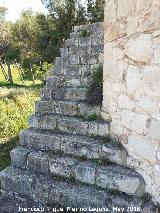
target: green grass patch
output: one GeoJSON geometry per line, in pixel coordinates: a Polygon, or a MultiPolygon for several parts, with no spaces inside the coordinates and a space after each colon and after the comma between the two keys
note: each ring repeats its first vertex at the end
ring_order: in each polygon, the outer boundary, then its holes
{"type": "MultiPolygon", "coordinates": [[[[41,87],[43,84],[42,80],[40,80],[39,68],[38,67],[36,71],[35,65],[34,68],[33,66],[34,70],[36,79],[35,78],[35,83],[33,83],[31,75],[28,71],[27,74],[25,70],[22,71],[26,74],[22,77],[24,77],[24,83],[21,78],[19,69],[15,66],[11,65],[11,69],[13,81],[13,87],[19,87],[32,88],[30,87],[34,88],[41,87]]],[[[1,69],[0,70],[0,87],[4,86],[10,88],[10,85],[8,81],[7,82],[3,75],[1,69]]],[[[4,65],[5,71],[8,75],[7,67],[8,66],[4,65]]],[[[43,68],[48,69],[46,68],[50,69],[51,67],[50,63],[47,68],[45,67],[43,68]]]]}
{"type": "Polygon", "coordinates": [[[1,170],[7,167],[10,163],[10,159],[9,154],[12,149],[18,144],[18,135],[21,130],[28,127],[28,119],[30,115],[34,112],[35,107],[35,103],[39,98],[39,89],[27,88],[7,88],[1,87],[0,90],[0,170],[1,170]]]}
{"type": "Polygon", "coordinates": [[[39,92],[38,90],[28,89],[30,90],[22,89],[9,89],[1,88],[0,91],[0,137],[1,139],[6,138],[10,138],[16,136],[20,131],[28,126],[27,123],[28,118],[30,114],[34,112],[35,103],[39,98],[39,92]]]}
{"type": "Polygon", "coordinates": [[[35,80],[35,81],[34,85],[31,80],[25,80],[23,84],[20,78],[19,72],[15,67],[12,71],[13,78],[14,84],[12,87],[9,84],[4,78],[1,72],[0,73],[0,171],[10,165],[10,156],[9,154],[12,149],[17,146],[18,142],[18,135],[21,130],[28,127],[28,119],[31,114],[34,113],[35,107],[35,103],[39,98],[39,89],[43,86],[43,82],[39,80],[35,80]]]}

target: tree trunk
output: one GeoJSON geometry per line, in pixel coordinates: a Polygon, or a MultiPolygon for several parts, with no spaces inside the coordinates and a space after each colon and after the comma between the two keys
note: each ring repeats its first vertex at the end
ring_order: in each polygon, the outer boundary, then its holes
{"type": "Polygon", "coordinates": [[[17,62],[13,65],[15,65],[19,72],[19,73],[22,83],[24,83],[24,73],[22,69],[18,63],[17,62]]]}
{"type": "Polygon", "coordinates": [[[6,73],[2,63],[0,61],[0,68],[1,66],[2,73],[6,81],[8,81],[8,77],[6,73]]]}
{"type": "Polygon", "coordinates": [[[40,61],[39,63],[41,68],[40,69],[42,72],[43,68],[43,64],[41,60],[40,61]]]}
{"type": "Polygon", "coordinates": [[[35,80],[32,67],[32,64],[30,64],[30,70],[32,78],[33,83],[35,83],[35,80]]]}
{"type": "Polygon", "coordinates": [[[7,62],[8,72],[8,80],[11,86],[13,86],[13,80],[12,76],[10,63],[7,62]]]}

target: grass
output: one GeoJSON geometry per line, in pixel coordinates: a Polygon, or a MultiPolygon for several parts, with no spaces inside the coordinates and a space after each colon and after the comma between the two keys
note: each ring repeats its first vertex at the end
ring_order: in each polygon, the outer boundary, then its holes
{"type": "Polygon", "coordinates": [[[12,149],[17,146],[18,142],[18,135],[21,130],[28,127],[28,119],[30,115],[34,112],[35,107],[35,103],[39,98],[39,90],[43,85],[42,81],[36,80],[34,85],[33,82],[29,80],[25,80],[25,83],[21,82],[20,78],[19,73],[17,69],[13,69],[13,77],[14,85],[11,87],[5,80],[1,72],[0,73],[0,171],[10,165],[10,159],[9,154],[12,149]]]}
{"type": "MultiPolygon", "coordinates": [[[[23,87],[30,88],[37,87],[42,85],[42,81],[38,80],[35,80],[35,84],[33,84],[33,81],[32,81],[30,76],[27,76],[27,79],[25,78],[24,84],[21,80],[19,70],[15,67],[11,66],[13,80],[14,84],[13,87],[23,87]]],[[[1,68],[0,70],[0,87],[4,86],[8,88],[9,87],[10,87],[9,83],[6,81],[1,71],[1,68]]],[[[5,66],[4,65],[6,72],[7,74],[7,67],[5,66]]]]}

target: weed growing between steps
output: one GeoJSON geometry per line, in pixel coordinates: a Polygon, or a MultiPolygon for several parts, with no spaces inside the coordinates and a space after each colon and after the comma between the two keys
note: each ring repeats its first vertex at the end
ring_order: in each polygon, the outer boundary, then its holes
{"type": "Polygon", "coordinates": [[[80,37],[81,37],[85,38],[90,36],[91,34],[89,31],[85,30],[81,30],[80,33],[80,37]]]}
{"type": "Polygon", "coordinates": [[[93,114],[86,116],[80,115],[76,117],[79,118],[83,120],[84,121],[95,121],[102,120],[102,117],[101,116],[96,114],[97,113],[93,113],[93,114]]]}
{"type": "Polygon", "coordinates": [[[152,196],[148,193],[144,193],[142,197],[143,202],[146,203],[150,202],[152,200],[152,196]]]}
{"type": "Polygon", "coordinates": [[[100,106],[102,105],[103,95],[103,65],[101,64],[93,70],[93,80],[91,84],[88,88],[87,93],[87,102],[89,105],[96,106],[100,106]]]}

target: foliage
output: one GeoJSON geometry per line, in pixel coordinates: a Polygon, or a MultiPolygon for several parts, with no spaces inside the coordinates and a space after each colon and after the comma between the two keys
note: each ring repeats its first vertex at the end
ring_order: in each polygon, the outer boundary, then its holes
{"type": "Polygon", "coordinates": [[[33,70],[35,77],[37,80],[41,80],[41,81],[45,82],[48,75],[49,75],[48,71],[48,69],[49,71],[52,66],[53,65],[46,62],[43,64],[41,65],[43,66],[39,65],[33,65],[33,70]]]}
{"type": "Polygon", "coordinates": [[[103,98],[103,67],[101,63],[100,65],[93,70],[93,80],[91,84],[88,88],[87,95],[87,103],[90,105],[99,105],[101,106],[103,98]]]}
{"type": "Polygon", "coordinates": [[[142,197],[143,202],[146,203],[150,202],[152,199],[152,197],[149,193],[145,192],[142,197]]]}
{"type": "Polygon", "coordinates": [[[38,40],[40,32],[39,26],[34,15],[32,11],[28,10],[29,11],[23,11],[22,15],[21,13],[21,18],[12,26],[11,35],[12,43],[20,50],[20,54],[19,61],[20,62],[26,67],[30,67],[28,66],[35,61],[40,60],[41,56],[39,53],[40,52],[38,48],[39,45],[38,40]]]}
{"type": "Polygon", "coordinates": [[[64,0],[58,1],[54,0],[43,0],[41,1],[45,4],[49,11],[51,16],[54,21],[55,25],[55,35],[57,38],[57,43],[59,46],[60,48],[63,44],[63,40],[69,37],[69,35],[72,30],[74,25],[76,25],[85,24],[87,21],[85,14],[85,7],[84,7],[80,4],[78,0],[64,0]]]}
{"type": "Polygon", "coordinates": [[[84,37],[82,38],[89,37],[90,36],[90,32],[86,30],[82,30],[80,33],[80,37],[84,37]]]}
{"type": "Polygon", "coordinates": [[[103,22],[104,18],[104,6],[105,0],[88,0],[88,5],[87,9],[88,17],[90,23],[103,22]]]}
{"type": "Polygon", "coordinates": [[[16,62],[21,64],[25,68],[30,68],[34,64],[48,62],[52,62],[58,53],[58,49],[56,46],[56,40],[54,40],[55,37],[53,32],[54,28],[54,24],[52,18],[39,13],[34,14],[31,10],[27,10],[22,12],[20,19],[16,21],[17,22],[13,24],[6,23],[6,28],[8,33],[6,34],[5,39],[7,42],[7,48],[5,48],[1,57],[2,61],[8,61],[11,63],[16,62]]]}
{"type": "MultiPolygon", "coordinates": [[[[100,21],[102,21],[103,17],[103,0],[87,0],[88,4],[87,6],[82,5],[79,0],[41,0],[49,10],[49,14],[45,15],[41,13],[35,13],[31,10],[27,10],[22,12],[20,19],[15,22],[17,23],[4,22],[6,8],[0,7],[0,19],[1,23],[0,44],[0,59],[2,63],[7,62],[8,66],[8,74],[11,84],[12,74],[9,68],[13,62],[19,63],[21,67],[25,68],[27,73],[32,73],[32,78],[34,82],[34,75],[35,66],[40,66],[36,64],[51,63],[54,61],[55,57],[59,55],[60,53],[59,49],[63,46],[64,40],[69,37],[69,35],[72,30],[74,25],[78,25],[100,21]]],[[[44,75],[43,69],[39,69],[39,73],[35,75],[39,77],[44,75]]],[[[82,37],[88,36],[88,32],[82,32],[82,37]]]]}

